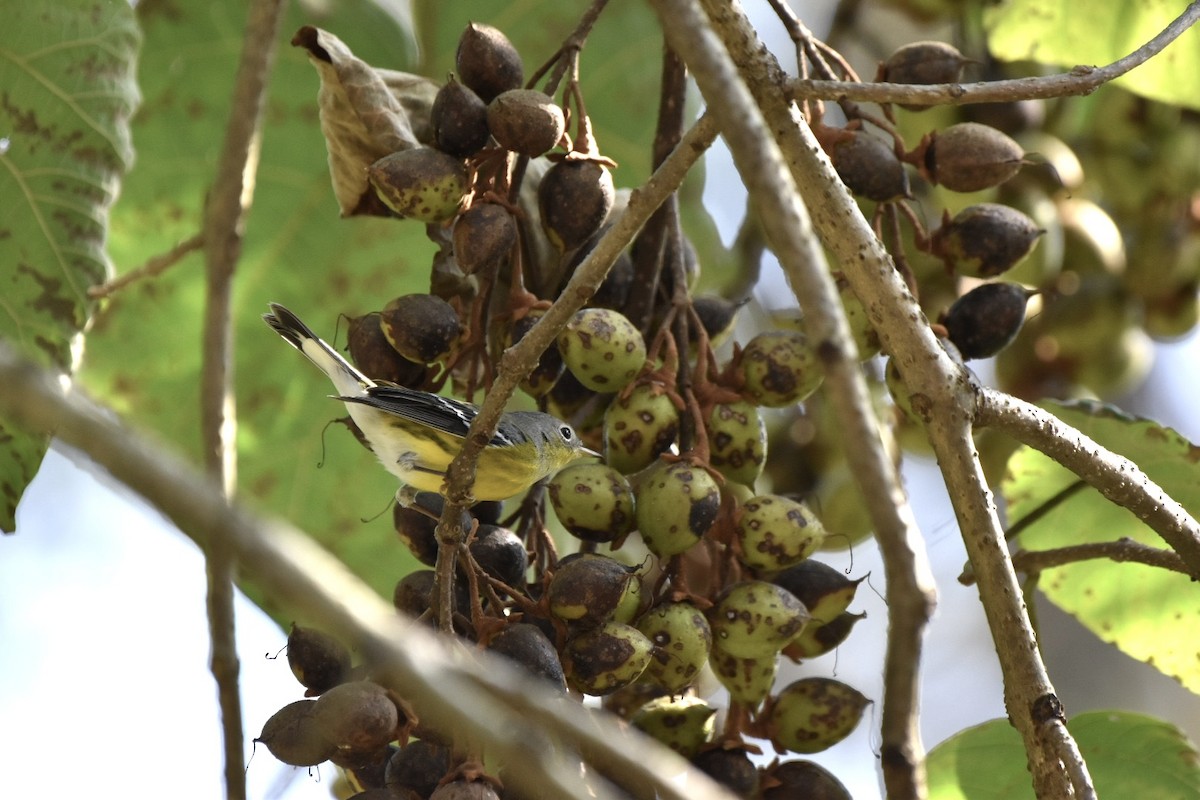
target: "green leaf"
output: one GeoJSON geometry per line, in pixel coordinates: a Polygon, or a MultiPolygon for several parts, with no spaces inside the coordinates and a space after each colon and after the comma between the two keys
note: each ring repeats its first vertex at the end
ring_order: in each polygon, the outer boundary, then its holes
{"type": "MultiPolygon", "coordinates": [[[[1039,585],[1050,600],[1071,614],[1104,641],[1178,679],[1193,692],[1200,692],[1200,650],[1195,634],[1200,627],[1200,585],[1181,574],[1138,564],[1093,560],[1045,571],[1039,585]]],[[[1200,510],[1200,449],[1172,430],[1151,421],[1129,417],[1112,408],[1090,403],[1060,404],[1046,402],[1045,406],[1055,415],[1136,464],[1195,516],[1200,510]]],[[[1091,542],[1110,542],[1125,536],[1159,548],[1166,543],[1131,513],[1115,505],[1090,488],[1079,491],[1020,534],[1019,542],[1027,550],[1047,549],[1091,542]]],[[[1018,522],[1076,480],[1074,474],[1034,450],[1022,446],[1011,459],[1002,490],[1011,523],[1018,522]]]]}
{"type": "MultiPolygon", "coordinates": [[[[5,36],[0,48],[0,217],[0,334],[37,362],[70,375],[77,369],[79,338],[96,306],[86,293],[89,286],[103,281],[111,270],[105,243],[108,214],[133,157],[128,121],[139,101],[134,72],[140,37],[132,12],[126,0],[65,0],[61,3],[9,3],[4,16],[5,36]]],[[[0,425],[0,485],[5,499],[0,504],[0,530],[14,531],[16,505],[43,457],[49,439],[0,425]]]]}
{"type": "MultiPolygon", "coordinates": [[[[1154,798],[1158,800],[1189,800],[1200,795],[1200,753],[1177,727],[1152,717],[1120,711],[1099,711],[1079,714],[1068,722],[1091,774],[1099,798],[1154,798]]],[[[928,756],[929,800],[1031,800],[1035,797],[1026,763],[1026,756],[1020,737],[1007,720],[1001,718],[964,730],[935,747],[928,756]]]]}
{"type": "MultiPolygon", "coordinates": [[[[1091,13],[1081,13],[1079,4],[1070,0],[1008,0],[985,10],[985,24],[989,33],[988,42],[993,54],[1003,60],[1029,60],[1069,67],[1080,65],[1104,66],[1132,53],[1167,27],[1180,13],[1184,4],[1170,0],[1110,0],[1091,13]]],[[[1186,32],[1159,54],[1115,82],[1150,99],[1200,109],[1200,31],[1194,28],[1186,32]]]]}

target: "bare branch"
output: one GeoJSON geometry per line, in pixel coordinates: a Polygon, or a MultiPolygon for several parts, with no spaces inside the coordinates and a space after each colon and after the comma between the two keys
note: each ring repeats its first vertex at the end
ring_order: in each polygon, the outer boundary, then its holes
{"type": "MultiPolygon", "coordinates": [[[[1138,563],[1187,575],[1188,569],[1177,553],[1148,545],[1125,536],[1113,541],[1088,543],[1044,550],[1020,550],[1012,556],[1013,566],[1019,573],[1034,574],[1049,569],[1088,560],[1107,559],[1116,562],[1138,563]]],[[[974,576],[968,568],[958,577],[958,581],[966,586],[974,583],[974,576]]]]}
{"type": "Polygon", "coordinates": [[[268,599],[337,634],[381,670],[385,683],[410,702],[423,721],[443,732],[460,732],[502,762],[521,764],[510,780],[531,796],[547,790],[557,797],[615,800],[616,794],[602,785],[588,785],[580,779],[574,754],[585,751],[607,766],[607,778],[622,786],[656,790],[664,800],[733,800],[732,796],[674,753],[559,694],[505,660],[471,650],[400,615],[333,556],[287,522],[261,520],[225,498],[217,481],[165,452],[117,420],[114,414],[77,393],[65,393],[56,375],[33,365],[0,341],[0,415],[24,426],[53,434],[63,442],[78,449],[148,501],[205,550],[216,537],[228,538],[241,564],[254,573],[268,599]],[[548,729],[550,739],[536,732],[548,729]]]}
{"type": "MultiPolygon", "coordinates": [[[[241,250],[244,217],[249,207],[257,158],[252,157],[259,143],[268,80],[275,53],[278,30],[285,5],[284,0],[256,0],[251,4],[232,96],[225,138],[213,183],[208,193],[202,237],[206,262],[206,298],[201,385],[201,433],[207,472],[218,479],[225,493],[231,495],[236,484],[236,416],[232,375],[233,352],[231,307],[233,278],[241,250]]],[[[245,797],[244,748],[238,680],[239,666],[235,644],[234,585],[236,560],[230,543],[222,536],[212,538],[205,552],[208,589],[207,604],[211,647],[210,666],[217,684],[224,737],[226,796],[232,800],[245,797]]]]}
{"type": "Polygon", "coordinates": [[[1130,460],[1109,450],[1043,409],[994,389],[979,387],[976,424],[989,425],[1038,450],[1073,472],[1111,501],[1128,509],[1163,538],[1180,557],[1191,577],[1200,579],[1200,524],[1175,500],[1164,491],[1130,460]]]}
{"type": "Polygon", "coordinates": [[[882,103],[900,103],[912,105],[960,105],[1087,95],[1100,86],[1123,75],[1156,55],[1200,19],[1200,2],[1192,2],[1185,11],[1160,33],[1136,51],[1104,67],[1078,65],[1068,72],[1054,75],[986,82],[925,85],[819,80],[795,80],[790,83],[791,94],[796,100],[821,99],[842,101],[849,100],[882,103]]]}
{"type": "Polygon", "coordinates": [[[92,298],[108,297],[129,285],[146,278],[157,276],[181,260],[190,253],[202,248],[204,244],[203,235],[198,233],[179,242],[168,251],[154,256],[138,267],[115,277],[107,282],[89,287],[88,296],[92,298]]]}
{"type": "Polygon", "coordinates": [[[795,135],[808,130],[804,120],[770,77],[777,68],[738,5],[708,0],[702,3],[709,20],[688,0],[660,0],[654,4],[675,47],[690,66],[713,114],[719,115],[722,130],[767,236],[804,310],[808,334],[816,344],[825,372],[825,388],[844,433],[847,457],[867,500],[885,562],[890,622],[883,708],[883,763],[890,796],[918,798],[925,794],[924,751],[919,732],[919,670],[924,631],[935,603],[934,583],[917,527],[894,466],[885,450],[838,293],[814,230],[814,222],[796,187],[805,185],[815,193],[834,194],[828,188],[837,185],[836,177],[797,174],[792,149],[820,150],[813,142],[801,142],[795,135]]]}

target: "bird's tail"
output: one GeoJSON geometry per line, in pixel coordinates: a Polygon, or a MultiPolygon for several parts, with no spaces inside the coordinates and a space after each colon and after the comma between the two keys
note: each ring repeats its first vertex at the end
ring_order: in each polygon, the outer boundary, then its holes
{"type": "Polygon", "coordinates": [[[341,396],[357,396],[375,384],[328,344],[315,335],[295,314],[283,306],[276,303],[270,303],[271,313],[263,315],[264,321],[279,335],[302,353],[330,378],[341,396]]]}

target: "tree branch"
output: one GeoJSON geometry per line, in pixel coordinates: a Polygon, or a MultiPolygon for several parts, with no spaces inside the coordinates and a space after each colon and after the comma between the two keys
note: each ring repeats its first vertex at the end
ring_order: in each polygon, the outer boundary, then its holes
{"type": "Polygon", "coordinates": [[[469,649],[400,615],[333,556],[287,522],[259,520],[242,507],[231,504],[214,478],[204,475],[121,423],[110,410],[97,405],[76,392],[66,393],[55,375],[32,364],[0,341],[0,415],[26,427],[49,433],[82,452],[148,501],[205,550],[218,536],[228,540],[240,562],[253,572],[268,598],[339,636],[381,671],[383,682],[412,704],[417,714],[437,731],[461,733],[501,761],[522,765],[512,773],[511,783],[531,796],[549,788],[555,797],[615,800],[617,794],[601,785],[583,785],[573,753],[587,752],[608,767],[606,778],[624,787],[654,788],[664,800],[733,800],[732,796],[670,751],[551,690],[504,659],[469,649]],[[551,732],[551,742],[534,732],[530,721],[551,732]],[[675,777],[686,774],[686,786],[675,777]]]}
{"type": "Polygon", "coordinates": [[[1073,472],[1114,503],[1128,509],[1163,538],[1180,557],[1193,578],[1200,579],[1200,524],[1175,500],[1168,495],[1132,461],[1109,450],[1043,409],[994,389],[979,387],[976,424],[989,425],[1038,450],[1073,472]]]}
{"type": "Polygon", "coordinates": [[[865,101],[879,103],[900,103],[914,105],[959,105],[1087,95],[1100,86],[1123,75],[1156,55],[1200,19],[1200,2],[1192,2],[1185,11],[1160,33],[1136,51],[1104,67],[1076,66],[1071,71],[1054,75],[965,84],[960,83],[925,85],[819,80],[795,80],[790,83],[790,94],[797,100],[813,99],[865,101]]]}
{"type": "MultiPolygon", "coordinates": [[[[925,792],[924,751],[919,732],[919,669],[924,631],[936,600],[934,583],[917,527],[894,465],[885,448],[838,294],[806,207],[796,189],[805,179],[794,175],[771,133],[785,141],[805,123],[788,99],[770,82],[766,52],[738,5],[706,0],[703,4],[713,25],[693,3],[682,0],[660,0],[655,6],[673,43],[694,73],[712,113],[719,115],[723,135],[748,189],[767,238],[803,308],[808,335],[814,340],[825,371],[825,388],[845,435],[847,458],[868,503],[885,563],[890,621],[882,721],[885,780],[891,797],[923,797],[925,792]]],[[[837,184],[822,176],[808,188],[824,192],[837,184]]]]}
{"type": "MultiPolygon", "coordinates": [[[[202,237],[206,263],[206,298],[201,389],[201,435],[207,472],[218,479],[226,495],[231,495],[236,484],[236,416],[232,372],[233,355],[232,292],[233,278],[241,250],[244,218],[251,201],[257,157],[252,157],[258,147],[268,80],[275,52],[285,0],[255,0],[250,8],[222,151],[206,205],[202,237]]],[[[213,537],[205,551],[208,590],[207,604],[211,646],[210,666],[217,684],[224,738],[226,794],[233,800],[245,797],[244,745],[241,723],[242,714],[238,682],[239,666],[235,644],[234,587],[236,561],[230,544],[222,536],[213,537]]]]}
{"type": "MultiPolygon", "coordinates": [[[[1190,576],[1187,567],[1177,553],[1144,544],[1128,537],[1122,537],[1113,541],[1088,543],[1044,550],[1020,550],[1012,555],[1013,567],[1020,573],[1035,574],[1045,570],[1087,560],[1106,559],[1116,562],[1138,563],[1190,576]]],[[[964,585],[971,585],[974,581],[974,575],[966,569],[957,579],[964,585]]]]}

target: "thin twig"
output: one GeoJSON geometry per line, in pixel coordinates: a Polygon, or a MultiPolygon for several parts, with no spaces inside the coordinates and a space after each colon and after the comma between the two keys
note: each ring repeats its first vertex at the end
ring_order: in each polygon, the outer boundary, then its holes
{"type": "MultiPolygon", "coordinates": [[[[781,263],[793,262],[787,271],[826,371],[825,389],[837,414],[846,444],[845,452],[869,506],[886,569],[889,625],[882,718],[882,762],[889,798],[920,798],[925,796],[924,750],[919,734],[919,673],[924,635],[935,601],[935,584],[921,537],[894,465],[880,439],[880,427],[867,393],[837,291],[811,228],[832,248],[853,251],[842,255],[841,264],[882,273],[896,295],[907,294],[888,259],[848,192],[830,190],[840,184],[828,160],[814,160],[821,151],[800,112],[779,89],[782,69],[761,44],[752,25],[733,5],[713,0],[702,3],[754,96],[748,108],[740,108],[731,116],[756,120],[765,127],[752,144],[742,141],[735,147],[732,129],[722,125],[722,133],[737,158],[739,147],[752,151],[742,156],[751,161],[755,149],[772,157],[766,169],[795,177],[783,196],[761,195],[755,201],[764,229],[781,263]],[[792,247],[815,250],[806,266],[798,254],[781,247],[792,235],[805,239],[792,247]],[[782,212],[802,217],[803,223],[792,222],[773,232],[767,221],[786,219],[782,212]],[[847,204],[836,210],[829,208],[834,196],[847,204]],[[876,263],[868,259],[874,251],[881,254],[876,263]],[[778,146],[766,131],[776,134],[778,146]],[[797,187],[805,201],[797,200],[797,187]],[[855,231],[865,238],[853,239],[855,231]],[[847,223],[852,231],[840,230],[847,223]]],[[[877,303],[898,307],[905,305],[878,288],[877,303]]],[[[706,98],[714,111],[727,101],[705,90],[706,98]]],[[[671,14],[683,13],[681,0],[673,4],[671,14]]],[[[904,324],[912,327],[920,311],[904,324]]],[[[755,194],[748,175],[742,175],[755,194]]]]}
{"type": "MultiPolygon", "coordinates": [[[[201,388],[201,432],[206,470],[230,496],[236,484],[236,418],[232,373],[233,353],[231,312],[233,277],[241,252],[244,218],[251,200],[245,186],[253,184],[252,151],[258,146],[267,89],[285,0],[256,0],[250,7],[223,145],[213,183],[208,194],[202,235],[206,262],[206,297],[201,388]]],[[[211,647],[210,666],[217,683],[224,736],[226,796],[234,800],[245,797],[244,748],[238,680],[239,667],[235,639],[234,590],[236,559],[232,544],[223,536],[211,538],[205,551],[208,589],[207,604],[211,647]]]]}
{"type": "Polygon", "coordinates": [[[790,83],[790,94],[796,99],[854,100],[881,103],[900,103],[912,105],[959,105],[1087,95],[1103,84],[1110,82],[1149,60],[1182,34],[1200,18],[1200,1],[1194,2],[1164,30],[1136,51],[1104,67],[1080,65],[1067,72],[1053,75],[994,81],[924,85],[818,80],[797,80],[790,83]]]}
{"type": "MultiPolygon", "coordinates": [[[[1188,575],[1187,567],[1177,553],[1145,544],[1127,537],[1122,537],[1113,541],[1088,543],[1044,550],[1020,550],[1012,555],[1013,566],[1020,573],[1034,574],[1050,569],[1088,560],[1103,559],[1124,563],[1136,563],[1188,575]]],[[[975,580],[970,571],[964,571],[957,580],[964,585],[971,585],[975,580]]]]}
{"type": "Polygon", "coordinates": [[[1200,579],[1200,524],[1175,500],[1164,491],[1130,460],[1109,450],[1045,410],[994,389],[979,387],[976,424],[990,426],[1039,451],[1073,472],[1115,504],[1126,508],[1162,537],[1181,558],[1193,578],[1200,579]]]}
{"type": "Polygon", "coordinates": [[[202,248],[204,244],[203,234],[198,233],[179,242],[166,252],[153,256],[140,266],[115,277],[110,281],[89,287],[88,296],[92,298],[108,297],[129,285],[146,278],[157,276],[180,261],[188,254],[202,248]]]}
{"type": "Polygon", "coordinates": [[[510,774],[515,788],[531,796],[547,792],[556,798],[615,800],[616,793],[601,785],[583,785],[576,760],[555,753],[586,752],[616,784],[657,792],[665,800],[733,800],[732,796],[667,749],[568,699],[505,660],[474,651],[405,618],[330,553],[284,521],[266,521],[229,502],[217,482],[120,422],[116,414],[77,393],[65,393],[57,375],[34,365],[0,341],[0,416],[34,430],[53,433],[64,443],[79,450],[154,506],[204,550],[218,537],[229,540],[241,564],[254,574],[267,599],[324,629],[338,631],[345,643],[378,668],[379,679],[411,704],[421,720],[442,733],[459,732],[503,763],[521,765],[510,774]]]}

